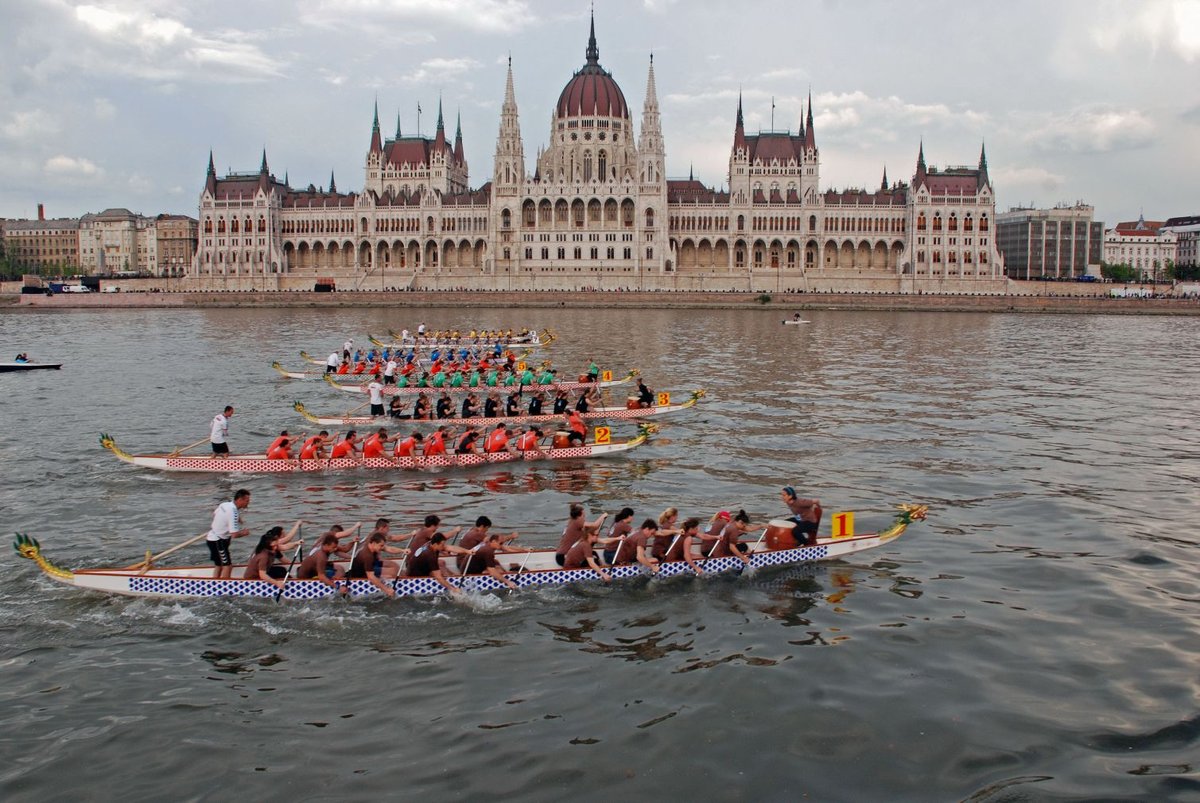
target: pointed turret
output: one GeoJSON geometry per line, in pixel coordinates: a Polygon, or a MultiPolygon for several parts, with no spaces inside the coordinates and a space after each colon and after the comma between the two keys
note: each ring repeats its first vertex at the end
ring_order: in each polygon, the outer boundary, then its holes
{"type": "Polygon", "coordinates": [[[446,148],[446,137],[445,132],[441,98],[439,96],[438,115],[436,129],[436,134],[434,144],[434,152],[439,154],[443,153],[446,148]]]}
{"type": "Polygon", "coordinates": [[[457,117],[454,150],[454,155],[456,163],[462,164],[465,160],[464,149],[462,140],[461,119],[461,112],[458,112],[457,117]]]}
{"type": "Polygon", "coordinates": [[[986,186],[990,186],[990,179],[988,173],[987,161],[986,156],[985,143],[981,143],[981,149],[978,168],[978,188],[981,189],[986,186]]]}
{"type": "Polygon", "coordinates": [[[288,171],[285,170],[285,176],[283,182],[284,186],[290,189],[290,184],[288,175],[288,171]]]}
{"type": "Polygon", "coordinates": [[[264,146],[263,150],[258,178],[259,188],[266,194],[270,181],[270,177],[266,151],[264,146]]]}
{"type": "Polygon", "coordinates": [[[504,195],[516,195],[524,179],[524,165],[523,146],[515,95],[511,55],[508,60],[505,94],[501,110],[499,130],[496,146],[493,177],[496,193],[504,195]]]}
{"type": "Polygon", "coordinates": [[[883,169],[881,184],[881,190],[885,192],[888,188],[888,180],[887,175],[886,164],[883,169]]]}
{"type": "Polygon", "coordinates": [[[813,119],[812,99],[810,90],[808,96],[807,110],[805,122],[804,139],[805,147],[811,149],[815,149],[815,129],[813,119]]]}
{"type": "Polygon", "coordinates": [[[585,54],[588,65],[598,65],[599,59],[597,42],[595,34],[594,15],[594,8],[591,14],[590,33],[587,48],[585,54]]]}
{"type": "Polygon", "coordinates": [[[333,169],[331,173],[329,185],[329,192],[332,194],[337,194],[336,183],[333,169]]]}
{"type": "Polygon", "coordinates": [[[265,147],[264,148],[262,154],[260,169],[260,174],[266,175],[270,173],[269,172],[267,157],[265,147]]]}
{"type": "Polygon", "coordinates": [[[927,173],[926,163],[923,151],[923,138],[920,145],[915,177],[914,178],[914,187],[922,185],[925,181],[927,173]]]}
{"type": "Polygon", "coordinates": [[[207,170],[205,188],[208,193],[215,196],[216,186],[216,175],[212,151],[210,150],[210,156],[207,170]]]}
{"type": "Polygon", "coordinates": [[[746,145],[744,129],[742,98],[740,90],[739,94],[735,126],[735,138],[733,147],[735,151],[745,149],[746,145]]]}
{"type": "Polygon", "coordinates": [[[397,110],[396,123],[395,140],[400,140],[402,135],[401,128],[400,114],[397,110]]]}
{"type": "Polygon", "coordinates": [[[657,183],[665,180],[665,146],[662,135],[659,107],[657,97],[653,58],[651,53],[648,71],[646,90],[641,128],[638,146],[638,173],[643,183],[657,183]]]}
{"type": "Polygon", "coordinates": [[[369,153],[382,153],[382,140],[380,132],[379,116],[378,111],[378,102],[376,99],[374,107],[374,111],[371,140],[369,153]]]}

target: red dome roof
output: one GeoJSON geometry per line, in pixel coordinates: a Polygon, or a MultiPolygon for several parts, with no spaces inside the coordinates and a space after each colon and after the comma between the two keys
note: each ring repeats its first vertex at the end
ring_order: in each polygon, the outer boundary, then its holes
{"type": "Polygon", "coordinates": [[[583,68],[577,72],[564,88],[557,103],[556,111],[557,117],[603,116],[607,117],[628,118],[629,112],[623,93],[611,75],[599,65],[593,21],[586,54],[586,62],[583,68]]]}

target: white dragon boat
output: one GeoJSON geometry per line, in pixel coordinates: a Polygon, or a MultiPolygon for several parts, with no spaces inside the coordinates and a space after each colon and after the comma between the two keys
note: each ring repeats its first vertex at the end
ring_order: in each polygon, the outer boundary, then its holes
{"type": "MultiPolygon", "coordinates": [[[[635,368],[620,379],[602,380],[597,382],[559,381],[541,384],[510,385],[506,384],[470,386],[466,384],[455,387],[448,382],[441,387],[427,386],[423,387],[410,385],[402,387],[397,385],[385,385],[383,392],[384,396],[427,393],[436,393],[444,390],[452,393],[473,391],[484,392],[495,390],[501,392],[542,390],[552,392],[560,390],[578,390],[594,388],[601,389],[629,384],[639,374],[635,368]]],[[[368,383],[340,383],[326,376],[326,382],[331,386],[344,392],[364,394],[368,392],[368,383]]]]}
{"type": "Polygon", "coordinates": [[[448,454],[429,456],[364,458],[360,457],[305,459],[268,459],[264,454],[190,455],[176,452],[170,453],[132,454],[120,448],[109,434],[100,435],[100,444],[124,462],[140,467],[172,472],[217,473],[283,474],[364,470],[400,471],[474,467],[526,461],[557,461],[609,456],[629,451],[645,443],[656,428],[651,424],[642,424],[637,436],[623,441],[611,440],[607,428],[597,427],[593,432],[596,439],[581,446],[487,453],[476,451],[464,454],[448,454]]]}
{"type": "Polygon", "coordinates": [[[482,339],[463,336],[456,339],[432,338],[417,338],[411,335],[408,340],[402,340],[400,333],[388,331],[393,340],[387,341],[368,334],[368,341],[373,345],[380,348],[394,348],[421,350],[466,348],[492,350],[498,346],[505,350],[521,348],[532,349],[547,347],[557,338],[554,334],[548,330],[526,338],[517,337],[502,339],[482,339]]]}
{"type": "MultiPolygon", "coordinates": [[[[273,361],[272,366],[279,374],[289,379],[312,380],[325,380],[328,376],[329,381],[341,383],[353,383],[367,381],[376,373],[382,373],[384,364],[370,364],[361,372],[352,371],[345,373],[329,372],[324,369],[305,369],[297,371],[285,369],[279,361],[273,361]]],[[[423,358],[415,361],[417,367],[423,370],[427,369],[432,363],[427,359],[423,358]]],[[[518,355],[513,355],[516,361],[520,363],[529,358],[532,352],[527,351],[518,355]]],[[[301,357],[311,364],[327,365],[323,362],[317,363],[312,357],[305,352],[301,352],[301,357]]],[[[540,365],[544,368],[550,367],[549,361],[545,361],[540,365]]]]}
{"type": "MultiPolygon", "coordinates": [[[[447,424],[493,427],[500,422],[515,425],[523,425],[562,422],[563,414],[549,414],[462,418],[426,419],[399,418],[386,416],[355,415],[349,412],[338,416],[320,416],[309,412],[303,403],[295,401],[292,408],[310,422],[323,426],[359,426],[363,427],[382,426],[434,425],[447,424]]],[[[644,408],[636,406],[595,408],[579,415],[586,420],[636,420],[663,415],[691,408],[706,395],[704,390],[695,390],[685,402],[675,404],[667,403],[644,408]]]]}
{"type": "MultiPolygon", "coordinates": [[[[212,565],[169,568],[157,568],[148,554],[146,560],[125,568],[96,568],[69,570],[59,567],[43,555],[38,540],[18,533],[13,547],[21,557],[34,561],[47,577],[76,588],[112,594],[170,599],[189,598],[250,598],[298,601],[339,598],[342,592],[318,580],[288,579],[282,590],[274,584],[260,580],[212,578],[212,565]]],[[[815,544],[799,546],[790,538],[790,522],[773,522],[751,547],[749,568],[785,567],[846,557],[893,542],[914,522],[927,518],[926,505],[899,505],[900,512],[890,526],[878,532],[844,537],[819,537],[815,544]]],[[[523,557],[516,553],[503,554],[505,576],[520,589],[526,589],[600,583],[603,579],[592,568],[562,569],[556,564],[553,550],[536,550],[523,557]]],[[[447,590],[430,577],[401,577],[386,581],[397,597],[429,597],[447,594],[447,590]]],[[[498,580],[488,574],[461,576],[447,570],[450,582],[463,591],[481,593],[505,588],[498,580]]],[[[742,573],[748,567],[737,557],[707,558],[694,556],[705,576],[742,573]]],[[[349,580],[348,596],[353,599],[383,598],[384,593],[366,579],[349,580]]],[[[659,578],[693,577],[696,573],[685,560],[660,564],[659,578]]],[[[646,570],[637,563],[608,569],[614,582],[645,576],[646,570]]],[[[244,574],[244,566],[234,566],[233,575],[244,574]]]]}

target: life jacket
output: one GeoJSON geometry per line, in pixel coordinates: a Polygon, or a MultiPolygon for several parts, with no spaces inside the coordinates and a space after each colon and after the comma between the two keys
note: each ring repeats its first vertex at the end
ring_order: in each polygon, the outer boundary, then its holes
{"type": "Polygon", "coordinates": [[[576,412],[572,412],[569,417],[569,427],[572,432],[575,432],[585,437],[587,433],[587,427],[582,418],[576,412]]]}
{"type": "Polygon", "coordinates": [[[300,452],[300,459],[311,459],[315,458],[318,445],[322,440],[322,436],[314,436],[307,439],[304,443],[300,452]]]}
{"type": "Polygon", "coordinates": [[[284,434],[276,438],[268,447],[266,451],[267,457],[271,458],[271,452],[290,442],[290,438],[284,434]]]}
{"type": "Polygon", "coordinates": [[[366,361],[359,361],[355,366],[353,370],[353,374],[363,374],[366,370],[366,361]]]}
{"type": "Polygon", "coordinates": [[[444,455],[446,452],[443,433],[438,432],[433,435],[425,442],[424,451],[424,456],[444,455]]]}
{"type": "Polygon", "coordinates": [[[338,367],[336,373],[343,375],[349,374],[350,369],[348,363],[342,362],[338,367]]]}
{"type": "Polygon", "coordinates": [[[267,451],[266,455],[267,459],[277,460],[278,459],[290,459],[291,456],[287,445],[280,445],[274,446],[267,451]]]}
{"type": "Polygon", "coordinates": [[[529,450],[535,448],[538,440],[536,433],[532,432],[525,432],[520,435],[517,440],[517,448],[522,451],[529,450]]]}
{"type": "Polygon", "coordinates": [[[495,429],[488,436],[485,443],[485,452],[490,453],[495,453],[504,451],[509,439],[503,429],[495,429]]]}
{"type": "Polygon", "coordinates": [[[397,442],[394,450],[395,457],[410,457],[415,455],[416,439],[411,436],[397,442]]]}
{"type": "Polygon", "coordinates": [[[335,459],[352,456],[354,452],[354,443],[347,440],[343,440],[334,446],[331,453],[331,458],[335,459]]]}

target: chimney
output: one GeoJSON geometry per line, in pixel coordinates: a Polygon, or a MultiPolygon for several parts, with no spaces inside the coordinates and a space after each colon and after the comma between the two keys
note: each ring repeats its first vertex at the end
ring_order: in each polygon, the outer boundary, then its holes
{"type": "Polygon", "coordinates": [[[37,204],[38,216],[37,220],[42,221],[46,220],[45,219],[44,206],[41,202],[37,204]]]}

